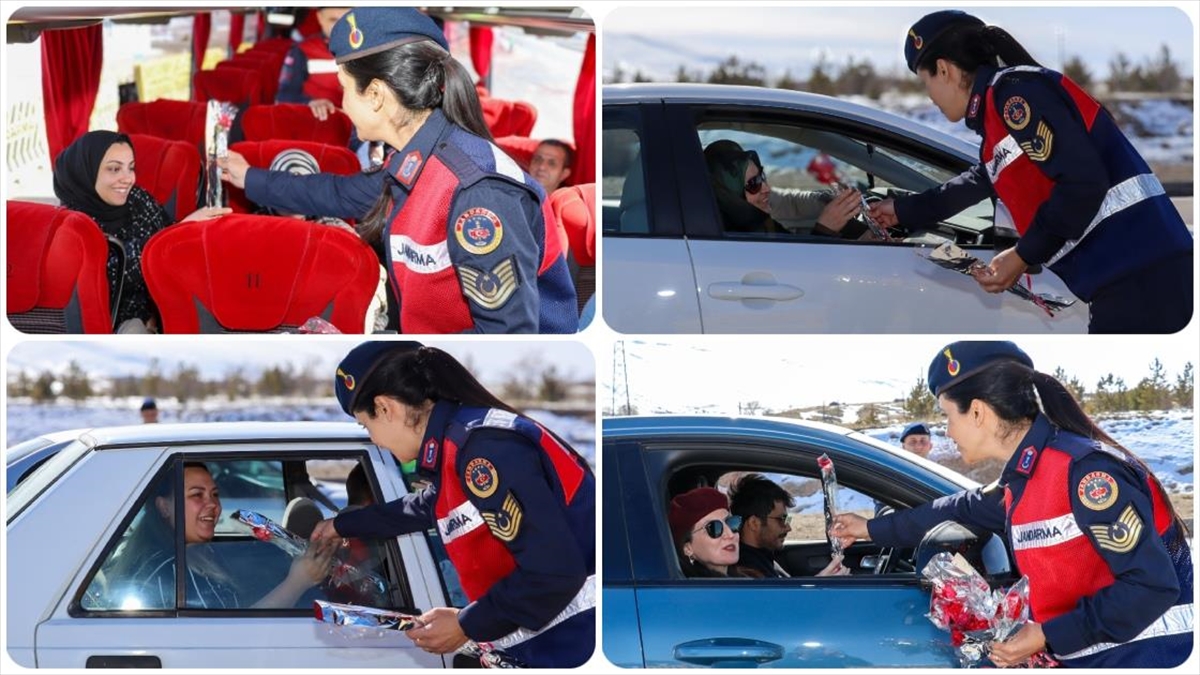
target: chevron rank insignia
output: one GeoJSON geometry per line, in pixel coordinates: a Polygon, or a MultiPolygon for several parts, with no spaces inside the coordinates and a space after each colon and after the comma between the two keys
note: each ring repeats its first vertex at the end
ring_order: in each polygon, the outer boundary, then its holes
{"type": "Polygon", "coordinates": [[[488,270],[481,269],[467,265],[458,265],[457,269],[463,294],[477,305],[487,310],[495,310],[504,306],[514,294],[520,285],[518,276],[515,256],[511,256],[488,270]]]}
{"type": "Polygon", "coordinates": [[[1038,124],[1035,131],[1035,137],[1027,141],[1020,142],[1020,145],[1025,153],[1032,161],[1039,162],[1045,162],[1050,156],[1052,151],[1053,135],[1051,129],[1042,119],[1038,124]]]}
{"type": "Polygon", "coordinates": [[[1092,525],[1090,528],[1100,548],[1105,550],[1123,554],[1132,550],[1139,540],[1144,526],[1141,519],[1131,504],[1124,509],[1116,522],[1110,524],[1092,525]]]}
{"type": "Polygon", "coordinates": [[[523,513],[521,505],[510,490],[506,495],[499,511],[495,512],[482,512],[482,516],[492,534],[502,541],[511,542],[519,535],[523,513]]]}

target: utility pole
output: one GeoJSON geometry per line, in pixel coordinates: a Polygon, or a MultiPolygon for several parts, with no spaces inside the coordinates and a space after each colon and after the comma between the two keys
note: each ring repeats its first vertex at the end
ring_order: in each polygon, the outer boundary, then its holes
{"type": "Polygon", "coordinates": [[[632,413],[628,383],[628,379],[626,355],[623,341],[616,341],[614,345],[612,387],[612,401],[611,408],[615,416],[628,415],[632,413]],[[622,402],[622,406],[618,408],[618,402],[622,402]]]}

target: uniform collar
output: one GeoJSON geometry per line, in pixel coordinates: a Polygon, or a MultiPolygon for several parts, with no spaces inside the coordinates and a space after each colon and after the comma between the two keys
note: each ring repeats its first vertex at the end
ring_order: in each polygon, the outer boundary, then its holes
{"type": "Polygon", "coordinates": [[[1014,480],[1028,479],[1034,471],[1044,449],[1056,433],[1056,429],[1044,415],[1039,414],[1023,438],[1016,451],[1006,464],[1001,476],[1001,482],[1008,485],[1014,480]]]}
{"type": "Polygon", "coordinates": [[[982,135],[984,128],[983,124],[987,97],[987,91],[996,72],[995,68],[988,66],[982,66],[977,69],[968,103],[966,115],[964,121],[968,127],[982,135]]]}
{"type": "Polygon", "coordinates": [[[461,406],[452,401],[439,401],[434,404],[420,448],[418,459],[418,470],[426,475],[436,477],[440,468],[445,433],[447,427],[461,406]]]}
{"type": "Polygon", "coordinates": [[[449,131],[451,124],[440,108],[435,108],[414,136],[404,148],[391,152],[386,161],[387,171],[401,186],[410,191],[418,179],[422,170],[434,150],[435,146],[445,133],[449,131]]]}

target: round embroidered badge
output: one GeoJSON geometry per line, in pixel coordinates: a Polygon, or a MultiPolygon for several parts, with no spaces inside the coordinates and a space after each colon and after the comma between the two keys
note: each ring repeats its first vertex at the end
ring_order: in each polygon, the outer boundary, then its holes
{"type": "Polygon", "coordinates": [[[1081,480],[1077,489],[1077,495],[1081,503],[1089,509],[1100,511],[1106,509],[1115,502],[1119,492],[1118,485],[1114,478],[1106,472],[1096,471],[1085,475],[1081,480]]]}
{"type": "Polygon", "coordinates": [[[1003,107],[1003,116],[1007,125],[1014,130],[1022,130],[1029,124],[1031,112],[1029,105],[1021,96],[1013,96],[1006,101],[1003,107]]]}
{"type": "Polygon", "coordinates": [[[465,480],[470,491],[479,498],[487,498],[496,492],[498,485],[498,474],[493,464],[485,458],[476,458],[469,462],[465,471],[465,480]]]}
{"type": "Polygon", "coordinates": [[[489,209],[478,207],[468,209],[459,216],[455,223],[454,230],[457,241],[468,252],[479,255],[487,254],[493,251],[499,246],[503,236],[503,228],[500,218],[489,209]]]}

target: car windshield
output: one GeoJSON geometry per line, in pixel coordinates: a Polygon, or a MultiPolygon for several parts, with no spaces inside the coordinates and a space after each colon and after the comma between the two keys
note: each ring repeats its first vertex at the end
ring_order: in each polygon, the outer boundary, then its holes
{"type": "Polygon", "coordinates": [[[32,503],[79,459],[91,449],[89,445],[77,440],[68,445],[31,473],[7,495],[8,517],[7,523],[11,523],[26,507],[32,503]]]}

